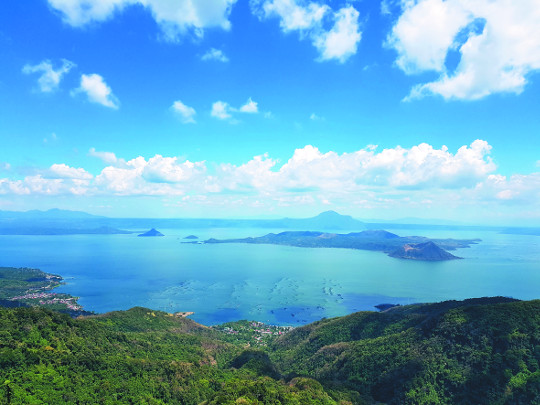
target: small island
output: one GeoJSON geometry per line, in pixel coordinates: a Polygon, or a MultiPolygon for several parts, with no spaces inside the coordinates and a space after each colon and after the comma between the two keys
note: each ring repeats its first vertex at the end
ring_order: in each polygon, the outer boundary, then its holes
{"type": "MultiPolygon", "coordinates": [[[[458,248],[465,248],[480,241],[480,239],[432,239],[420,236],[407,236],[403,237],[384,230],[368,230],[360,232],[354,232],[346,234],[328,233],[312,231],[287,231],[276,234],[272,233],[259,237],[251,237],[240,239],[228,239],[224,240],[210,239],[202,242],[206,244],[231,243],[270,244],[312,248],[341,248],[380,251],[386,253],[391,257],[411,260],[434,261],[461,259],[446,250],[454,250],[458,248]]],[[[189,243],[201,243],[199,242],[185,242],[189,243]]]]}
{"type": "Polygon", "coordinates": [[[158,231],[154,228],[152,228],[152,229],[148,231],[138,235],[140,237],[163,237],[164,235],[160,232],[158,231]]]}
{"type": "Polygon", "coordinates": [[[198,236],[194,235],[189,235],[185,237],[182,239],[190,240],[194,240],[199,239],[198,236]]]}

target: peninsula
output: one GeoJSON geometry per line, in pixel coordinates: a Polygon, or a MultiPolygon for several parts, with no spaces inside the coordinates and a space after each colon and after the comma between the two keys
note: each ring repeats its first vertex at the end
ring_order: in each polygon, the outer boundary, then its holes
{"type": "Polygon", "coordinates": [[[91,314],[91,312],[84,311],[82,306],[78,302],[78,298],[65,293],[56,293],[51,290],[63,284],[63,279],[61,276],[47,273],[37,269],[23,268],[0,267],[0,306],[9,307],[41,307],[54,310],[68,314],[73,317],[91,314]]]}
{"type": "Polygon", "coordinates": [[[429,261],[437,261],[461,259],[447,251],[459,248],[465,248],[480,241],[480,239],[432,239],[420,236],[407,236],[403,237],[383,230],[366,230],[366,231],[344,234],[309,231],[289,231],[276,234],[272,233],[259,237],[251,237],[239,239],[227,239],[223,240],[209,239],[203,242],[207,244],[224,243],[236,243],[269,244],[316,248],[342,248],[379,251],[383,252],[394,258],[429,261]]]}

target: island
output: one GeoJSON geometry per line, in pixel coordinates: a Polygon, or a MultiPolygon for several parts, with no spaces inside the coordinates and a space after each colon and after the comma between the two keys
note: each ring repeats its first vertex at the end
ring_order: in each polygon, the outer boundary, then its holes
{"type": "Polygon", "coordinates": [[[158,231],[154,228],[153,228],[148,231],[138,235],[140,237],[160,237],[165,236],[160,232],[158,231]]]}
{"type": "Polygon", "coordinates": [[[182,239],[190,240],[194,240],[199,239],[198,236],[194,235],[189,235],[185,237],[182,239]]]}
{"type": "Polygon", "coordinates": [[[24,268],[0,267],[0,306],[9,307],[42,307],[66,313],[73,317],[92,314],[91,312],[84,310],[82,306],[78,303],[78,298],[68,294],[51,292],[53,289],[63,284],[63,278],[58,275],[46,273],[38,269],[24,268]]]}
{"type": "Polygon", "coordinates": [[[363,250],[381,251],[394,258],[429,261],[437,261],[461,259],[447,251],[459,248],[466,248],[473,244],[479,243],[480,239],[432,239],[420,236],[408,236],[402,237],[384,230],[368,230],[360,232],[354,232],[346,234],[328,233],[313,231],[287,231],[276,234],[272,233],[259,237],[251,237],[239,239],[228,239],[220,240],[211,238],[203,242],[204,244],[231,243],[272,244],[298,247],[321,248],[343,248],[363,250]]]}

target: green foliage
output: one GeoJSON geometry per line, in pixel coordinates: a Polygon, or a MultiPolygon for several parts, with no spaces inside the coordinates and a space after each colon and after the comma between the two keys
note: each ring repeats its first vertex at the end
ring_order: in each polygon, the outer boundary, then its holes
{"type": "Polygon", "coordinates": [[[0,267],[0,299],[9,299],[16,296],[25,294],[29,290],[36,290],[34,291],[50,289],[60,285],[61,277],[59,276],[47,274],[38,269],[20,268],[0,267]]]}
{"type": "Polygon", "coordinates": [[[383,313],[359,313],[320,322],[297,329],[273,343],[271,355],[280,371],[309,376],[321,381],[328,381],[335,386],[348,388],[381,402],[407,404],[473,403],[478,404],[505,403],[540,403],[539,365],[540,361],[540,301],[518,302],[501,298],[493,298],[408,306],[395,308],[383,313]]]}
{"type": "Polygon", "coordinates": [[[391,404],[540,404],[540,301],[518,302],[498,298],[398,307],[382,313],[363,312],[339,318],[323,320],[280,336],[272,334],[267,346],[248,347],[251,323],[241,322],[209,329],[188,319],[143,308],[75,319],[60,313],[40,308],[0,308],[0,404],[125,403],[150,404],[292,404],[349,405],[379,402],[391,404]],[[240,330],[245,327],[241,334],[228,334],[223,330],[240,330]]]}

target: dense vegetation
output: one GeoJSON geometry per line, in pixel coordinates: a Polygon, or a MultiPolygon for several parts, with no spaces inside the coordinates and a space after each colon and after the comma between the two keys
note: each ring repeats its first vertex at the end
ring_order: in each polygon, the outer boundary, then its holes
{"type": "Polygon", "coordinates": [[[291,404],[359,404],[370,403],[451,404],[540,404],[540,300],[522,302],[501,298],[396,307],[382,313],[362,312],[343,317],[324,320],[281,334],[268,334],[265,346],[250,345],[250,323],[233,323],[221,328],[208,328],[185,318],[143,308],[75,319],[60,313],[41,308],[0,308],[0,403],[72,403],[291,404]],[[223,331],[238,330],[238,334],[228,334],[223,331]]]}

